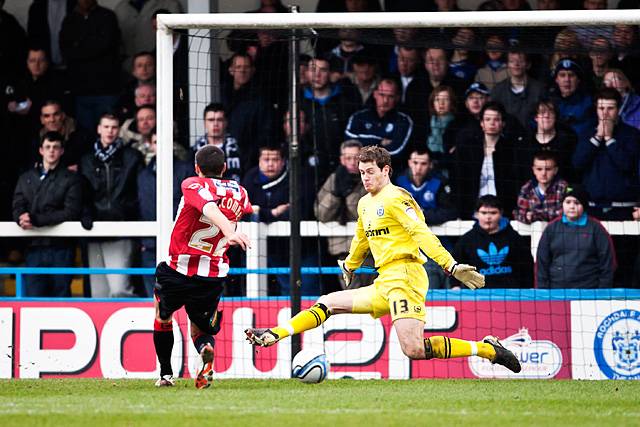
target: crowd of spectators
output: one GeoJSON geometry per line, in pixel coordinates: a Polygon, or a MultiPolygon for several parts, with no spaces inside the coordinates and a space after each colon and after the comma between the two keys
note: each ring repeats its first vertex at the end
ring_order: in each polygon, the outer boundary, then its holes
{"type": "MultiPolygon", "coordinates": [[[[640,61],[638,27],[620,24],[609,27],[523,28],[466,28],[317,31],[313,52],[300,56],[298,130],[303,169],[298,203],[303,220],[350,222],[356,218],[357,201],[364,193],[357,171],[357,155],[362,146],[377,144],[392,153],[393,182],[407,189],[422,207],[429,226],[457,219],[478,221],[471,231],[459,238],[441,239],[459,261],[475,265],[487,276],[487,287],[592,287],[637,286],[637,236],[609,236],[597,220],[640,220],[640,83],[635,72],[640,61]],[[529,242],[509,225],[509,220],[551,222],[538,247],[536,275],[529,242]],[[562,233],[589,238],[575,246],[562,233]],[[573,273],[588,265],[589,280],[573,273]]],[[[179,0],[120,1],[113,12],[93,0],[33,1],[26,33],[13,17],[0,9],[0,33],[13,42],[0,44],[1,123],[6,147],[0,174],[0,215],[26,229],[79,219],[87,229],[96,221],[154,220],[156,123],[155,14],[182,12],[179,0]]],[[[192,174],[194,153],[207,143],[221,147],[228,157],[226,177],[240,181],[247,189],[259,221],[269,222],[289,219],[289,182],[286,143],[292,132],[287,102],[288,40],[276,31],[233,31],[225,41],[231,54],[220,62],[219,98],[198,113],[205,133],[185,138],[184,117],[175,118],[178,135],[173,143],[175,182],[192,174]]],[[[82,244],[84,262],[91,267],[154,266],[155,239],[92,239],[82,244]]],[[[399,11],[460,11],[456,1],[318,1],[318,12],[399,11]]],[[[67,239],[33,239],[24,249],[26,266],[72,265],[74,242],[67,239]]],[[[150,295],[153,283],[148,277],[138,286],[123,275],[92,275],[88,288],[92,297],[150,295]]],[[[303,265],[318,265],[345,256],[349,239],[333,237],[304,246],[303,265]]],[[[52,280],[34,279],[29,291],[45,296],[69,295],[69,276],[52,280]]],[[[538,0],[535,7],[550,10],[562,8],[604,9],[608,2],[591,0],[568,2],[538,0]]],[[[269,267],[288,265],[288,243],[275,239],[269,243],[269,267]]],[[[529,10],[532,6],[525,0],[480,2],[478,10],[529,10]]],[[[304,276],[301,293],[312,295],[327,290],[324,277],[304,276]]],[[[457,286],[434,267],[426,265],[433,288],[457,286]]],[[[263,0],[256,13],[285,12],[280,2],[263,0]]],[[[288,277],[275,277],[272,294],[288,294],[288,277]]],[[[177,95],[174,110],[181,116],[189,100],[177,95]]],[[[185,39],[177,35],[174,56],[185,50],[185,39]]],[[[371,283],[372,276],[361,276],[358,285],[371,283]]],[[[628,2],[623,0],[617,7],[636,7],[628,2]]]]}

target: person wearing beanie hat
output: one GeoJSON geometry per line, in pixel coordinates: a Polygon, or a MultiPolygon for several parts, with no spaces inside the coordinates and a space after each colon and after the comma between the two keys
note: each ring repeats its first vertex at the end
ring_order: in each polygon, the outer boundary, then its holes
{"type": "Polygon", "coordinates": [[[559,72],[563,70],[566,71],[571,71],[580,79],[582,79],[584,75],[583,71],[579,64],[572,59],[568,58],[559,60],[556,65],[553,74],[554,79],[556,78],[559,72]]]}
{"type": "Polygon", "coordinates": [[[559,289],[570,288],[609,288],[613,286],[613,278],[616,265],[615,250],[612,243],[611,237],[600,222],[585,213],[585,208],[589,202],[589,196],[585,189],[579,186],[569,186],[565,194],[562,207],[563,212],[562,216],[550,222],[545,229],[538,245],[536,264],[536,287],[541,288],[559,289]]]}
{"type": "Polygon", "coordinates": [[[573,59],[565,58],[558,61],[553,73],[555,84],[552,95],[552,99],[557,106],[558,114],[559,118],[570,126],[576,133],[579,140],[589,137],[589,134],[596,125],[592,97],[582,88],[583,70],[573,59]]]}
{"type": "Polygon", "coordinates": [[[577,186],[575,185],[567,187],[567,188],[562,201],[563,203],[567,198],[572,197],[576,199],[582,206],[584,212],[589,205],[589,193],[581,186],[577,186]]]}

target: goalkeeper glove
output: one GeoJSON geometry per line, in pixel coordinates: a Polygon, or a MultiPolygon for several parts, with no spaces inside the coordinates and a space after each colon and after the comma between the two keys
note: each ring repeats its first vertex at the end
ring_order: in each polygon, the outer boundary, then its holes
{"type": "Polygon", "coordinates": [[[345,283],[345,287],[348,288],[350,285],[353,279],[354,275],[354,273],[345,266],[345,261],[343,260],[338,260],[337,262],[340,268],[345,283]]]}
{"type": "Polygon", "coordinates": [[[469,288],[473,290],[481,288],[485,286],[485,276],[477,272],[475,267],[470,265],[464,264],[460,264],[455,262],[451,268],[449,272],[452,276],[469,288]]]}

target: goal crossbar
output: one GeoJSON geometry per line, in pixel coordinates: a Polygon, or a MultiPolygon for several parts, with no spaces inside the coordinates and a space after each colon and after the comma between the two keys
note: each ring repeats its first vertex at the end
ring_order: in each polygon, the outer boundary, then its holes
{"type": "Polygon", "coordinates": [[[261,14],[232,13],[226,14],[158,14],[158,30],[175,29],[288,29],[321,28],[325,29],[346,28],[446,27],[469,26],[473,27],[520,26],[610,25],[619,24],[640,24],[640,10],[585,10],[537,11],[449,12],[420,12],[354,13],[307,13],[289,14],[285,13],[261,14]]]}

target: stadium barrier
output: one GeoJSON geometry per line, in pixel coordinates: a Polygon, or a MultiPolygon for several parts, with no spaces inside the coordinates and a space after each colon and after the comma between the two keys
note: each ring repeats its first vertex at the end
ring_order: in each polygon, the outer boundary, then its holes
{"type": "MultiPolygon", "coordinates": [[[[95,222],[92,231],[84,230],[78,222],[68,222],[55,226],[23,231],[15,222],[0,222],[0,235],[8,237],[60,236],[79,237],[103,237],[110,236],[129,237],[158,236],[158,222],[95,222]]],[[[249,271],[246,280],[247,297],[253,298],[267,296],[267,273],[277,273],[267,269],[267,237],[290,237],[290,222],[259,223],[255,222],[239,222],[239,229],[248,235],[252,242],[252,247],[246,251],[246,267],[249,271]]],[[[302,237],[354,236],[355,222],[342,225],[336,222],[323,223],[315,221],[302,221],[300,231],[302,237]]],[[[535,259],[538,244],[546,223],[538,222],[529,225],[511,220],[511,225],[519,234],[530,237],[532,254],[535,259]]],[[[437,236],[460,236],[472,228],[474,221],[453,220],[430,228],[437,236]]],[[[611,235],[640,235],[640,221],[603,221],[603,225],[611,235]]],[[[338,270],[323,270],[321,274],[337,274],[338,270]]],[[[167,252],[159,249],[158,253],[164,258],[167,252]]],[[[305,269],[306,274],[314,274],[305,269]]]]}
{"type": "MultiPolygon", "coordinates": [[[[640,291],[627,289],[589,290],[483,290],[478,291],[458,290],[431,290],[428,296],[428,319],[424,333],[478,339],[490,333],[502,337],[508,347],[517,353],[525,368],[517,378],[640,379],[640,291]]],[[[18,297],[0,298],[0,378],[70,377],[75,376],[117,378],[155,378],[158,374],[152,342],[153,309],[149,299],[92,299],[76,298],[54,300],[18,297]]],[[[514,377],[510,373],[479,359],[422,362],[409,360],[402,353],[388,317],[376,320],[362,315],[333,316],[321,328],[304,333],[304,346],[323,346],[333,366],[330,377],[407,379],[412,378],[441,378],[514,377]]],[[[289,317],[290,309],[288,298],[256,298],[267,294],[261,280],[268,273],[287,274],[288,268],[266,269],[266,236],[288,236],[288,223],[241,223],[239,227],[255,241],[247,256],[247,269],[232,268],[231,274],[248,274],[247,298],[224,298],[221,306],[225,313],[222,332],[217,336],[216,377],[221,378],[289,378],[291,351],[287,340],[274,348],[262,349],[257,356],[244,341],[242,331],[249,326],[263,327],[281,322],[289,317]]],[[[157,235],[156,223],[96,223],[92,231],[83,230],[78,223],[67,223],[54,227],[25,231],[13,223],[0,223],[0,233],[5,236],[65,235],[83,237],[157,235]]],[[[181,310],[175,314],[173,369],[187,378],[195,374],[197,356],[190,343],[186,314],[181,310]]],[[[133,274],[150,274],[154,269],[68,269],[4,268],[0,274],[15,274],[18,283],[23,275],[36,273],[75,274],[110,272],[133,274]]],[[[339,225],[303,222],[302,236],[326,236],[353,235],[355,224],[339,225]]],[[[462,234],[472,227],[473,221],[454,221],[432,228],[437,235],[453,236],[462,234]]],[[[611,234],[639,235],[639,222],[603,222],[611,234]]],[[[527,225],[511,222],[520,234],[530,236],[533,255],[545,224],[527,225]]],[[[338,274],[336,267],[302,269],[302,274],[338,274]]],[[[314,302],[305,298],[303,307],[314,302]]]]}
{"type": "MultiPolygon", "coordinates": [[[[517,354],[523,366],[522,373],[516,374],[478,358],[423,361],[412,361],[403,355],[389,316],[376,320],[366,315],[335,315],[319,328],[303,333],[303,347],[316,346],[323,348],[332,364],[330,378],[386,379],[439,378],[640,379],[640,291],[625,289],[591,290],[484,290],[475,291],[433,290],[428,295],[425,334],[478,339],[489,334],[501,336],[505,345],[517,354]]],[[[0,299],[0,378],[83,377],[116,378],[157,378],[158,372],[152,340],[154,309],[149,300],[63,299],[55,302],[35,299],[6,299],[0,299]]],[[[285,298],[223,298],[221,308],[224,312],[222,330],[216,337],[215,378],[290,378],[291,348],[288,338],[276,346],[256,351],[244,340],[243,329],[250,327],[267,327],[290,317],[290,304],[285,298]]],[[[172,360],[174,371],[183,377],[192,377],[196,374],[198,356],[191,343],[186,313],[182,309],[174,314],[174,344],[172,360]]],[[[303,299],[303,308],[312,305],[313,299],[303,299]]]]}

